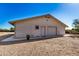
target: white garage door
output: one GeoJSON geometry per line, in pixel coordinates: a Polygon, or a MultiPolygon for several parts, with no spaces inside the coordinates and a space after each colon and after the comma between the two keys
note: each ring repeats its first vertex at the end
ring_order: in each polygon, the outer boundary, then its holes
{"type": "Polygon", "coordinates": [[[48,36],[55,35],[56,35],[56,31],[57,33],[56,28],[57,27],[49,26],[47,29],[47,34],[48,36]]]}
{"type": "Polygon", "coordinates": [[[57,31],[56,27],[51,26],[45,27],[47,26],[42,26],[41,29],[41,36],[49,36],[56,35],[57,31]]]}

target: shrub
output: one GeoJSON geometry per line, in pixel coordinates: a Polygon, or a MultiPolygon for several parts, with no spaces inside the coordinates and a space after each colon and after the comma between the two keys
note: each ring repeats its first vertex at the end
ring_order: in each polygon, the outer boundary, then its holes
{"type": "Polygon", "coordinates": [[[75,30],[65,30],[65,33],[70,34],[79,34],[79,32],[75,30]]]}

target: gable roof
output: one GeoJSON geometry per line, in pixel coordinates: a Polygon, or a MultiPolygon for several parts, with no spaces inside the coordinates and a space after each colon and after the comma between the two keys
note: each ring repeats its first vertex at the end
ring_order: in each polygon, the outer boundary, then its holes
{"type": "Polygon", "coordinates": [[[68,26],[59,20],[53,16],[49,14],[44,14],[46,15],[37,16],[29,18],[20,19],[20,20],[11,21],[9,22],[10,24],[15,25],[15,23],[23,21],[28,20],[35,18],[37,18],[45,16],[50,16],[54,19],[61,23],[63,25],[67,27],[68,27],[68,26]]]}

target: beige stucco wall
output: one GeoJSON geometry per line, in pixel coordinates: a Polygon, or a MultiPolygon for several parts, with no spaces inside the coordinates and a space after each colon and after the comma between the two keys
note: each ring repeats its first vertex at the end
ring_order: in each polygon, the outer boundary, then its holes
{"type": "MultiPolygon", "coordinates": [[[[15,36],[18,37],[26,37],[26,34],[28,34],[32,37],[38,36],[42,34],[41,33],[40,30],[35,30],[35,25],[44,26],[56,26],[57,28],[57,35],[64,35],[65,33],[65,28],[61,23],[54,19],[50,17],[51,18],[40,17],[38,18],[32,18],[34,19],[30,20],[31,19],[23,21],[15,24],[16,28],[15,29],[15,36]]],[[[39,29],[40,29],[40,28],[39,27],[39,29]]]]}

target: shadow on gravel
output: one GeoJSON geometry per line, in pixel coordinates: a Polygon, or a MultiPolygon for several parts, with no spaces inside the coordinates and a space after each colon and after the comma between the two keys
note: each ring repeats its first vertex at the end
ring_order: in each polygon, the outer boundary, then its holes
{"type": "MultiPolygon", "coordinates": [[[[34,39],[26,40],[28,39],[20,40],[12,41],[0,42],[0,45],[9,45],[14,44],[25,43],[38,41],[51,39],[52,38],[52,39],[55,38],[59,38],[57,37],[50,37],[50,38],[46,38],[34,39]]],[[[61,37],[61,36],[60,35],[60,37],[61,37]]]]}
{"type": "Polygon", "coordinates": [[[69,34],[71,35],[67,37],[75,38],[79,38],[79,34],[69,34]]]}
{"type": "Polygon", "coordinates": [[[5,39],[15,34],[5,34],[7,35],[0,36],[0,41],[5,39]]]}
{"type": "Polygon", "coordinates": [[[68,36],[74,38],[79,38],[79,36],[68,36]]]}

